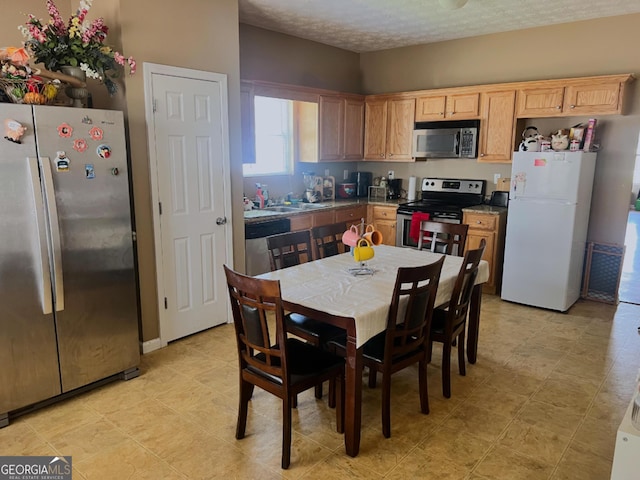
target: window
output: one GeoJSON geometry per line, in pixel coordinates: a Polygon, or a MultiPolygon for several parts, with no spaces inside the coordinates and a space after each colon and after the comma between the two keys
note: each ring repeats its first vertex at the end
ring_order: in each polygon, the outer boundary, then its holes
{"type": "Polygon", "coordinates": [[[252,164],[243,164],[243,172],[245,176],[280,174],[290,174],[293,170],[294,146],[294,102],[290,100],[268,97],[254,96],[255,142],[256,162],[252,164]]]}

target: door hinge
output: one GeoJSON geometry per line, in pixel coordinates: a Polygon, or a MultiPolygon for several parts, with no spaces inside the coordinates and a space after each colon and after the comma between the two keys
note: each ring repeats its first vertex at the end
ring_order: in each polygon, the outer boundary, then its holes
{"type": "Polygon", "coordinates": [[[157,109],[157,101],[154,97],[153,102],[153,113],[156,113],[157,109]]]}
{"type": "Polygon", "coordinates": [[[136,242],[137,240],[137,233],[136,231],[132,231],[132,238],[133,242],[136,242]]]}
{"type": "Polygon", "coordinates": [[[165,310],[168,309],[168,304],[167,297],[164,297],[164,306],[165,310]]]}
{"type": "Polygon", "coordinates": [[[159,206],[159,215],[162,215],[163,211],[162,210],[162,203],[160,202],[158,202],[159,206]]]}

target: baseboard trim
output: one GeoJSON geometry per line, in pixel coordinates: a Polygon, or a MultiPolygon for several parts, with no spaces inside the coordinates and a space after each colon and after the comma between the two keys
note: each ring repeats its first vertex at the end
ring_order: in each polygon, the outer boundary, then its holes
{"type": "Polygon", "coordinates": [[[142,343],[141,345],[143,354],[149,353],[158,349],[162,348],[162,344],[160,338],[156,338],[151,340],[143,342],[142,343]]]}

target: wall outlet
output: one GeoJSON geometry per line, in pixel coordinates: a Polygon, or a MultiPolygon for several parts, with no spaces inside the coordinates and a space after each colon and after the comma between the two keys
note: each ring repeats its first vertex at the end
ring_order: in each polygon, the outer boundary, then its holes
{"type": "Polygon", "coordinates": [[[325,169],[324,174],[325,176],[329,176],[330,175],[330,171],[329,169],[325,169]]]}
{"type": "Polygon", "coordinates": [[[394,171],[389,169],[387,178],[390,180],[394,179],[394,171]]]}
{"type": "Polygon", "coordinates": [[[501,174],[497,173],[495,174],[494,175],[494,184],[496,184],[497,186],[498,180],[499,179],[501,178],[501,174]]]}
{"type": "Polygon", "coordinates": [[[349,174],[349,172],[346,168],[343,173],[343,178],[344,180],[348,180],[349,174]]]}

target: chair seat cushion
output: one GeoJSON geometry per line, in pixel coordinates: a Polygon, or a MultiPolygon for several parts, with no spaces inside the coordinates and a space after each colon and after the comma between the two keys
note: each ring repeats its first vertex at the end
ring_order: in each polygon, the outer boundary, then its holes
{"type": "Polygon", "coordinates": [[[287,328],[291,330],[291,333],[296,334],[296,330],[300,330],[308,335],[317,339],[319,345],[324,344],[334,338],[345,334],[345,330],[336,326],[321,322],[307,316],[295,313],[291,313],[285,316],[285,321],[287,325],[287,328]]]}
{"type": "MultiPolygon", "coordinates": [[[[345,363],[343,358],[304,342],[294,338],[287,338],[287,350],[291,383],[294,384],[304,381],[311,377],[317,376],[328,372],[337,368],[343,368],[345,363]]],[[[249,365],[246,369],[253,373],[264,377],[277,384],[283,384],[281,379],[249,365]]],[[[261,353],[256,355],[257,359],[264,361],[266,357],[261,353]]]]}
{"type": "MultiPolygon", "coordinates": [[[[369,339],[364,345],[363,348],[363,358],[366,360],[370,360],[379,363],[383,363],[384,359],[386,332],[384,331],[369,339]]],[[[334,346],[342,350],[346,350],[346,334],[343,334],[342,336],[335,338],[329,342],[329,346],[334,346]]],[[[394,363],[403,359],[411,355],[411,352],[393,359],[394,363]]]]}

